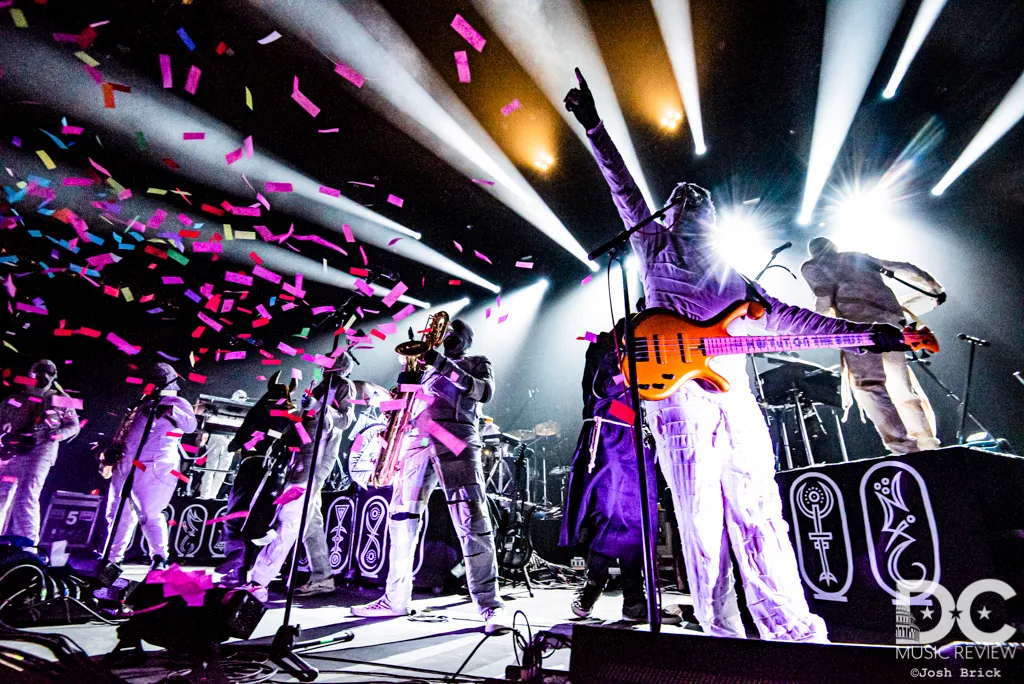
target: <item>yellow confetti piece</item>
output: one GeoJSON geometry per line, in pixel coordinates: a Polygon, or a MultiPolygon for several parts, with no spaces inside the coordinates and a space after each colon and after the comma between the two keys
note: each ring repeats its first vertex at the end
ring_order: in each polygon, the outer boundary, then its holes
{"type": "Polygon", "coordinates": [[[13,8],[9,10],[15,27],[22,28],[27,28],[28,24],[25,18],[23,11],[19,9],[13,8]]]}
{"type": "Polygon", "coordinates": [[[20,353],[20,351],[15,348],[15,347],[6,340],[2,341],[6,347],[7,347],[16,353],[20,353]]]}
{"type": "Polygon", "coordinates": [[[225,239],[228,240],[233,240],[234,238],[233,230],[230,224],[223,224],[225,239]]]}
{"type": "Polygon", "coordinates": [[[235,239],[240,240],[256,240],[256,233],[253,231],[235,231],[235,239]]]}
{"type": "Polygon", "coordinates": [[[86,64],[91,67],[97,67],[100,63],[93,58],[84,51],[78,51],[73,54],[78,58],[86,64]]]}
{"type": "Polygon", "coordinates": [[[27,187],[28,183],[25,181],[19,181],[16,185],[19,189],[23,189],[27,187]]]}
{"type": "Polygon", "coordinates": [[[52,160],[48,154],[43,150],[37,150],[36,152],[37,156],[41,159],[45,166],[48,170],[52,170],[56,168],[56,164],[52,160]]]}
{"type": "Polygon", "coordinates": [[[253,110],[252,96],[251,93],[247,87],[245,87],[246,103],[249,109],[253,110]]]}
{"type": "Polygon", "coordinates": [[[155,188],[149,188],[146,192],[150,194],[162,195],[166,195],[168,191],[163,189],[155,188]]]}
{"type": "Polygon", "coordinates": [[[121,289],[121,292],[126,302],[130,302],[134,300],[134,297],[129,288],[126,287],[121,289]]]}
{"type": "Polygon", "coordinates": [[[116,181],[111,177],[106,178],[106,183],[119,194],[125,190],[125,187],[116,181]]]}

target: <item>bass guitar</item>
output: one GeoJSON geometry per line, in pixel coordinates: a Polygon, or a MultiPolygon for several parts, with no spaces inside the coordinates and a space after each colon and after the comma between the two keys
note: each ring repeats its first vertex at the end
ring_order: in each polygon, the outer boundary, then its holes
{"type": "MultiPolygon", "coordinates": [[[[712,320],[697,322],[671,310],[656,308],[639,313],[634,320],[636,347],[637,383],[641,399],[658,402],[670,396],[688,380],[702,380],[711,391],[724,392],[730,390],[730,382],[709,367],[709,361],[716,356],[725,355],[808,350],[830,348],[865,348],[875,344],[872,334],[731,336],[725,330],[732,321],[744,316],[756,320],[765,314],[764,306],[756,302],[745,301],[731,307],[712,320]]],[[[908,329],[903,330],[903,341],[911,350],[938,353],[939,346],[934,334],[926,328],[908,329]]],[[[627,356],[622,362],[621,367],[627,383],[631,382],[627,356]]]]}

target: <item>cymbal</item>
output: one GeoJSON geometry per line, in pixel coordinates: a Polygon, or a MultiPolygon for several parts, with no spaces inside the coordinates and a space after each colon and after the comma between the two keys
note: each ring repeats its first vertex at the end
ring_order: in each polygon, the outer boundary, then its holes
{"type": "Polygon", "coordinates": [[[356,390],[356,397],[362,399],[371,399],[375,398],[385,400],[390,398],[390,392],[384,388],[368,381],[356,380],[354,383],[356,390]]]}
{"type": "Polygon", "coordinates": [[[521,441],[528,442],[534,440],[537,436],[533,430],[522,429],[518,430],[511,430],[504,434],[509,435],[521,441]]]}
{"type": "Polygon", "coordinates": [[[535,426],[534,431],[538,437],[542,437],[557,436],[560,432],[560,427],[558,423],[554,421],[545,421],[535,426]]]}
{"type": "Polygon", "coordinates": [[[567,466],[560,466],[553,468],[549,471],[549,475],[554,476],[559,476],[569,474],[572,470],[571,466],[565,465],[567,466]]]}

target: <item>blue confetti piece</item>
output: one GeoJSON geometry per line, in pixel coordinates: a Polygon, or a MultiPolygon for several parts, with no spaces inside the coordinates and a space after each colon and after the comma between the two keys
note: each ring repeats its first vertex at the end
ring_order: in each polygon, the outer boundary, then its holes
{"type": "Polygon", "coordinates": [[[177,362],[181,359],[176,357],[170,356],[170,355],[158,350],[157,354],[173,362],[177,362]]]}
{"type": "Polygon", "coordinates": [[[99,245],[103,245],[106,241],[97,236],[90,233],[86,233],[89,239],[93,243],[99,245]]]}
{"type": "Polygon", "coordinates": [[[51,209],[40,208],[36,211],[39,213],[48,216],[52,216],[55,212],[55,211],[51,209]]]}
{"type": "Polygon", "coordinates": [[[118,249],[123,250],[133,250],[135,249],[135,245],[127,243],[123,243],[119,245],[118,249]]]}
{"type": "Polygon", "coordinates": [[[30,236],[37,238],[42,237],[42,233],[41,232],[37,230],[32,229],[27,231],[30,236]]]}
{"type": "Polygon", "coordinates": [[[157,307],[146,311],[148,312],[147,313],[153,314],[157,314],[163,312],[163,310],[161,307],[157,307]]]}
{"type": "Polygon", "coordinates": [[[38,185],[42,187],[48,187],[51,185],[52,181],[49,179],[35,175],[36,174],[29,174],[27,178],[30,182],[34,182],[38,185]]]}
{"type": "Polygon", "coordinates": [[[195,49],[195,45],[191,39],[188,35],[183,27],[178,29],[177,34],[181,39],[188,49],[189,51],[193,51],[195,49]]]}
{"type": "Polygon", "coordinates": [[[190,289],[188,289],[184,294],[190,299],[197,303],[200,303],[202,298],[200,296],[190,289]]]}
{"type": "Polygon", "coordinates": [[[8,186],[4,186],[5,191],[8,203],[14,203],[19,201],[25,197],[27,193],[23,190],[15,192],[14,189],[8,186]]]}
{"type": "Polygon", "coordinates": [[[41,131],[53,140],[58,146],[61,149],[67,150],[68,148],[66,144],[56,136],[50,133],[44,129],[40,128],[39,130],[41,131]]]}
{"type": "MultiPolygon", "coordinates": [[[[50,267],[44,262],[39,262],[39,264],[44,272],[49,271],[50,267]]],[[[46,276],[51,279],[55,277],[53,273],[45,273],[46,276]]]]}
{"type": "Polygon", "coordinates": [[[75,273],[82,273],[82,267],[79,266],[75,264],[70,264],[69,267],[70,270],[75,273]]]}
{"type": "Polygon", "coordinates": [[[274,305],[276,301],[276,296],[272,296],[269,301],[268,306],[274,306],[274,305]]]}
{"type": "Polygon", "coordinates": [[[84,274],[94,277],[100,277],[100,275],[99,271],[92,269],[87,269],[84,274]]]}
{"type": "Polygon", "coordinates": [[[15,255],[0,257],[0,263],[7,263],[14,264],[18,263],[19,256],[15,255]]]}
{"type": "Polygon", "coordinates": [[[143,236],[139,233],[135,231],[130,231],[129,233],[136,241],[141,242],[144,240],[144,236],[143,236]]]}
{"type": "Polygon", "coordinates": [[[114,241],[120,244],[122,241],[122,239],[120,235],[116,233],[112,233],[111,237],[115,240],[114,241]]]}

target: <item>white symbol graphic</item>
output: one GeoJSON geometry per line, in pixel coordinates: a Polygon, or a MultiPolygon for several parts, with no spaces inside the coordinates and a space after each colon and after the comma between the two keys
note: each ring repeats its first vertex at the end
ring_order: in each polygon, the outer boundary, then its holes
{"type": "Polygon", "coordinates": [[[194,557],[202,546],[202,541],[205,525],[209,515],[205,506],[197,503],[189,506],[185,509],[176,527],[177,531],[174,546],[176,558],[189,558],[194,557]]]}
{"type": "Polygon", "coordinates": [[[940,573],[939,541],[933,513],[926,485],[922,477],[914,468],[898,461],[889,461],[873,465],[861,478],[860,493],[871,569],[877,584],[899,602],[906,603],[905,592],[901,595],[900,589],[903,585],[916,594],[910,598],[911,605],[926,605],[933,586],[939,582],[940,573]],[[921,502],[921,511],[910,511],[904,491],[906,473],[910,476],[908,491],[916,486],[921,502]],[[872,501],[878,503],[883,515],[882,523],[876,534],[870,511],[872,501]],[[927,522],[928,539],[922,538],[921,515],[927,522]],[[902,558],[909,548],[916,559],[906,563],[902,558]],[[877,546],[883,544],[884,559],[879,559],[877,546]],[[930,578],[926,563],[930,560],[933,567],[930,578]],[[910,578],[904,575],[904,570],[915,573],[916,577],[910,578]],[[927,557],[930,543],[931,559],[927,557]],[[868,495],[869,484],[873,497],[868,495]]]}
{"type": "Polygon", "coordinates": [[[350,566],[353,547],[351,531],[354,508],[353,500],[347,497],[340,497],[332,503],[327,519],[328,538],[331,543],[329,559],[333,574],[343,574],[350,566]]]}
{"type": "MultiPolygon", "coordinates": [[[[225,520],[214,524],[210,535],[209,544],[209,551],[212,558],[221,558],[225,557],[224,551],[225,537],[225,520]]],[[[227,506],[223,506],[215,513],[214,518],[219,518],[227,514],[227,506]]]]}
{"type": "Polygon", "coordinates": [[[357,553],[357,560],[361,574],[366,577],[376,578],[382,569],[386,559],[385,550],[388,535],[387,516],[389,507],[387,499],[379,494],[370,497],[364,502],[360,518],[360,547],[357,553]]]}
{"type": "Polygon", "coordinates": [[[853,558],[843,496],[837,484],[827,475],[812,472],[802,475],[794,481],[790,488],[790,498],[799,566],[803,580],[814,592],[816,599],[844,602],[848,601],[845,594],[851,586],[853,577],[853,558]],[[817,553],[819,571],[816,580],[812,580],[804,556],[804,541],[805,537],[817,553]],[[845,577],[841,586],[830,561],[830,550],[836,560],[845,560],[845,577]],[[832,549],[836,534],[842,539],[842,546],[845,550],[845,557],[840,559],[832,549]],[[805,520],[810,522],[810,530],[804,535],[800,525],[805,520]],[[837,510],[838,516],[832,513],[837,510]]]}

